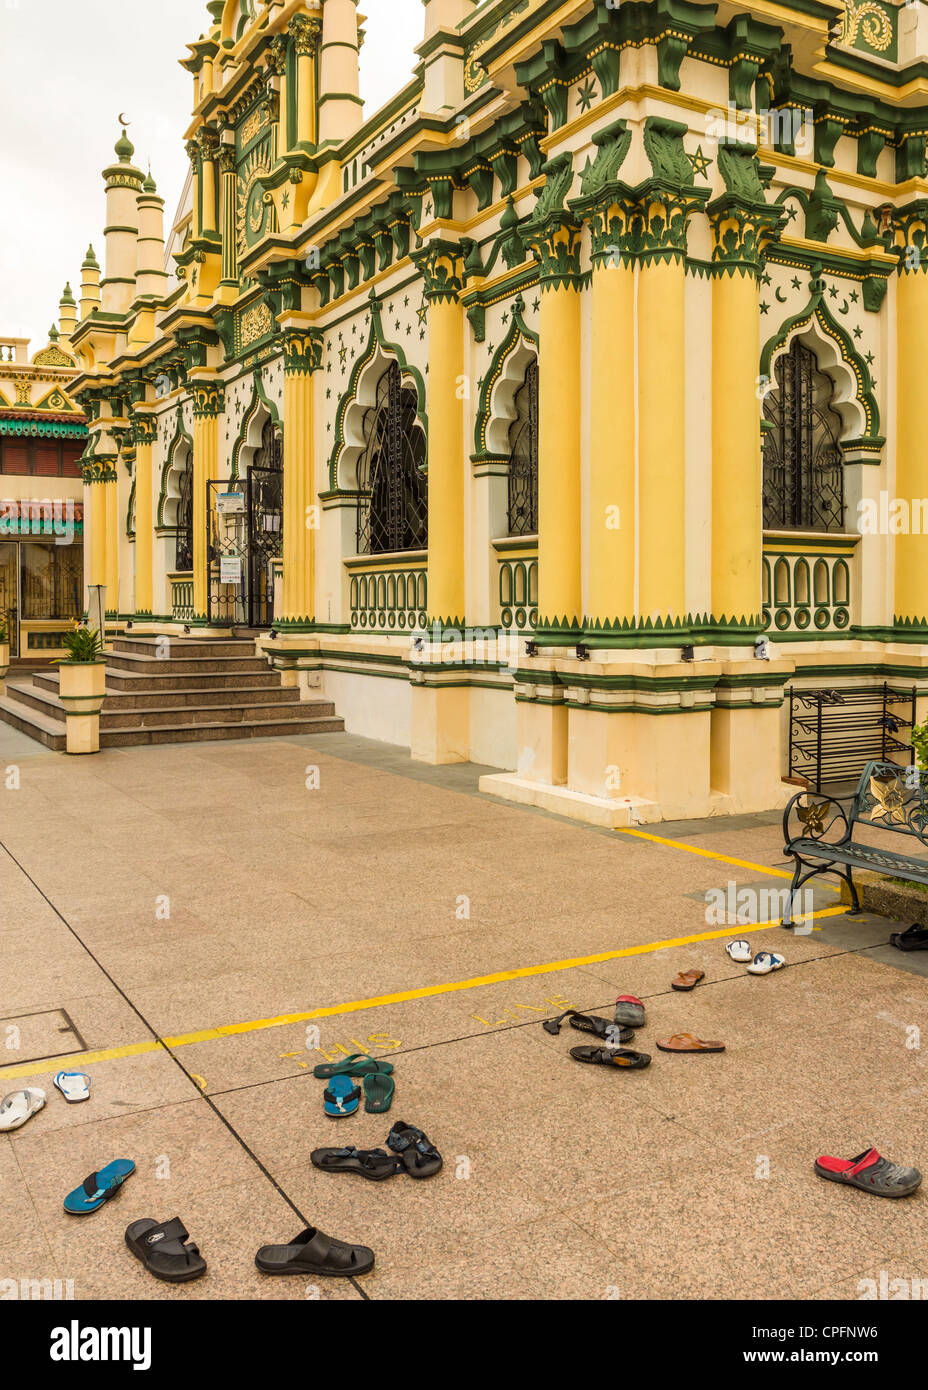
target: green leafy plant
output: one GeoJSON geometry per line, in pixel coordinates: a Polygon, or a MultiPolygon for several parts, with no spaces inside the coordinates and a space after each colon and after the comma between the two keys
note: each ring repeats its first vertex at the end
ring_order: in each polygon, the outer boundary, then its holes
{"type": "Polygon", "coordinates": [[[68,659],[71,663],[80,664],[89,664],[99,660],[103,649],[103,641],[98,630],[87,627],[78,627],[64,635],[62,644],[69,653],[68,659]]]}
{"type": "Polygon", "coordinates": [[[928,718],[920,725],[913,727],[911,739],[912,746],[917,756],[918,766],[923,769],[928,769],[928,718]]]}

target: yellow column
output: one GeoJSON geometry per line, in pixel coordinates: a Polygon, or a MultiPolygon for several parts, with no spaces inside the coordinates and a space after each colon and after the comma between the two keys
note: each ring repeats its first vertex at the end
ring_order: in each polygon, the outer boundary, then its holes
{"type": "Polygon", "coordinates": [[[94,586],[105,585],[107,581],[106,550],[106,488],[103,476],[97,474],[98,467],[106,466],[93,464],[94,472],[85,488],[85,497],[89,500],[91,545],[90,552],[90,560],[87,583],[94,586]]]}
{"type": "Polygon", "coordinates": [[[275,626],[290,630],[311,627],[315,617],[315,534],[318,509],[314,473],[314,428],[313,375],[322,363],[322,335],[317,332],[290,332],[285,339],[283,413],[284,417],[283,542],[283,578],[282,611],[275,620],[275,626]]]}
{"type": "Polygon", "coordinates": [[[759,339],[759,295],[756,277],[747,271],[715,273],[712,284],[712,522],[711,612],[716,623],[754,623],[760,631],[762,542],[762,470],[757,370],[759,339]]]}
{"type": "MultiPolygon", "coordinates": [[[[578,641],[582,608],[581,565],[581,393],[579,224],[564,212],[556,212],[527,233],[540,264],[538,504],[539,594],[537,639],[544,645],[578,641]]],[[[559,175],[549,173],[549,182],[559,175]]]]}
{"type": "Polygon", "coordinates": [[[461,288],[461,264],[457,245],[436,240],[415,256],[425,276],[425,293],[428,300],[429,368],[428,395],[429,436],[428,453],[428,610],[432,621],[461,630],[465,625],[465,566],[464,337],[464,314],[458,295],[461,288]]]}
{"type": "Polygon", "coordinates": [[[135,449],[135,571],[134,604],[136,617],[150,617],[153,612],[153,532],[152,467],[153,447],[156,435],[156,425],[153,416],[136,415],[134,421],[135,449]]]}
{"type": "MultiPolygon", "coordinates": [[[[913,503],[928,496],[928,452],[925,439],[925,411],[924,366],[928,352],[928,258],[923,250],[917,264],[909,266],[909,247],[916,245],[909,229],[908,244],[897,281],[897,314],[896,469],[895,496],[906,503],[909,517],[916,515],[913,503]]],[[[894,626],[922,628],[928,621],[928,536],[911,525],[908,533],[895,535],[894,626]]],[[[919,204],[916,211],[916,219],[923,233],[928,223],[928,206],[919,204]]]]}
{"type": "Polygon", "coordinates": [[[118,616],[119,608],[119,529],[117,460],[112,467],[113,477],[106,480],[105,488],[106,542],[105,540],[106,609],[107,615],[118,616]]]}
{"type": "Polygon", "coordinates": [[[234,144],[222,144],[219,155],[219,164],[221,172],[222,232],[222,267],[221,296],[225,302],[236,297],[238,292],[238,251],[236,221],[237,211],[237,180],[234,144]]]}
{"type": "Polygon", "coordinates": [[[224,408],[224,389],[222,383],[210,378],[199,377],[192,381],[194,425],[193,432],[193,549],[194,619],[201,624],[207,621],[208,575],[207,540],[207,482],[217,477],[218,464],[219,416],[224,408]]]}
{"type": "Polygon", "coordinates": [[[642,621],[662,622],[685,615],[685,269],[682,254],[659,259],[660,252],[642,257],[638,286],[639,426],[639,616],[642,621]]]}
{"type": "MultiPolygon", "coordinates": [[[[290,24],[290,32],[293,36],[296,59],[296,101],[297,117],[296,140],[298,144],[314,144],[316,140],[316,51],[322,28],[322,21],[303,15],[295,15],[290,24]]],[[[281,90],[282,120],[286,118],[283,103],[287,93],[281,90]]]]}
{"type": "Polygon", "coordinates": [[[201,153],[201,226],[204,233],[216,232],[218,228],[217,216],[216,159],[218,148],[215,136],[210,133],[201,130],[198,136],[198,142],[201,153]]]}
{"type": "Polygon", "coordinates": [[[592,283],[592,333],[591,352],[589,528],[589,572],[585,627],[595,633],[601,625],[635,619],[635,527],[634,267],[612,251],[594,259],[592,283]]]}

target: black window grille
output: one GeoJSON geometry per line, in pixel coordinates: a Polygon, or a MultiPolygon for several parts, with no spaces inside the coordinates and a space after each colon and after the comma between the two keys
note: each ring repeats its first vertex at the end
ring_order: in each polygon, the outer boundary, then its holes
{"type": "Polygon", "coordinates": [[[509,430],[510,456],[508,502],[508,532],[511,536],[534,535],[538,529],[538,364],[536,358],[527,368],[523,384],[515,396],[514,403],[517,414],[509,430]]]}
{"type": "Polygon", "coordinates": [[[179,477],[179,491],[176,514],[176,571],[181,572],[188,572],[193,570],[193,476],[192,461],[188,460],[179,477]]]}
{"type": "Polygon", "coordinates": [[[774,367],[775,385],[764,398],[764,416],[773,425],[764,435],[763,520],[765,529],[827,531],[844,530],[844,482],[840,438],[842,420],[832,406],[835,387],[830,377],[819,369],[814,351],[795,338],[788,351],[778,358],[774,367]]]}
{"type": "Polygon", "coordinates": [[[426,458],[426,439],[417,414],[417,391],[403,386],[399,364],[394,362],[386,370],[378,383],[375,403],[366,413],[363,424],[365,448],[358,462],[357,554],[374,554],[426,548],[428,540],[427,513],[427,479],[423,470],[426,458]]]}
{"type": "Polygon", "coordinates": [[[283,463],[283,439],[281,430],[269,419],[263,428],[261,442],[255,453],[251,466],[257,469],[263,469],[277,472],[282,471],[283,463]]]}

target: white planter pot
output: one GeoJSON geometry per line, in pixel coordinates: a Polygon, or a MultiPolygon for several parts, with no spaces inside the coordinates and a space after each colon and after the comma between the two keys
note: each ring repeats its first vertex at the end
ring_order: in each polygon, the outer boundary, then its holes
{"type": "Polygon", "coordinates": [[[71,754],[86,754],[99,752],[99,714],[105,699],[105,662],[76,663],[66,661],[59,664],[60,684],[59,697],[66,708],[67,752],[71,754]]]}

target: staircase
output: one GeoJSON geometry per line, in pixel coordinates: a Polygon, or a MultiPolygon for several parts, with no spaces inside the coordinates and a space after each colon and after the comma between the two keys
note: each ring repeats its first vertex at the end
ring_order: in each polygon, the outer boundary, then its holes
{"type": "MultiPolygon", "coordinates": [[[[301,701],[298,688],[283,687],[279,676],[256,651],[253,640],[171,637],[166,656],[163,638],[126,636],[115,639],[112,651],[106,652],[106,696],[100,717],[100,749],[155,744],[289,736],[344,730],[333,704],[324,700],[301,701]]],[[[0,697],[0,720],[56,751],[64,751],[66,744],[65,706],[59,700],[59,675],[56,667],[16,679],[7,678],[5,697],[0,697]]]]}

